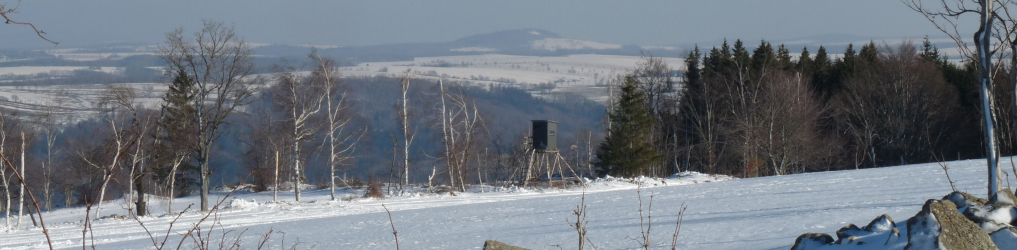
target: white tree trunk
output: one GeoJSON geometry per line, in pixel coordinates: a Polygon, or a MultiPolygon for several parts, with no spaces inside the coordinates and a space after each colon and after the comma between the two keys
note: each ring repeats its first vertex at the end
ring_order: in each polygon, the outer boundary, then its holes
{"type": "Polygon", "coordinates": [[[401,81],[402,93],[402,112],[401,114],[404,139],[403,166],[404,167],[402,184],[400,188],[400,193],[404,192],[409,182],[409,147],[412,142],[412,136],[409,130],[408,103],[407,94],[409,90],[410,83],[409,74],[409,70],[401,81]]]}
{"type": "MultiPolygon", "coordinates": [[[[3,185],[5,200],[5,226],[10,227],[11,225],[10,214],[11,216],[11,193],[8,180],[6,177],[6,170],[7,166],[4,162],[0,161],[0,181],[3,185]]],[[[0,113],[0,155],[4,154],[4,147],[6,140],[6,119],[2,113],[0,113]]]]}
{"type": "MultiPolygon", "coordinates": [[[[4,163],[0,162],[0,183],[2,183],[4,192],[5,202],[4,208],[5,226],[10,228],[11,223],[10,218],[11,198],[11,194],[8,182],[6,177],[6,173],[5,169],[6,167],[4,163]]],[[[0,149],[0,154],[2,154],[2,149],[0,149]]]]}
{"type": "Polygon", "coordinates": [[[979,31],[975,35],[975,41],[977,49],[978,69],[980,85],[981,85],[980,94],[982,99],[984,134],[988,173],[988,197],[994,196],[996,192],[1000,190],[1000,168],[998,160],[999,155],[995,139],[995,130],[993,122],[991,88],[992,84],[990,71],[992,53],[990,45],[991,39],[992,23],[994,19],[993,12],[993,0],[986,0],[981,2],[981,23],[979,31]]]}
{"type": "Polygon", "coordinates": [[[178,168],[187,157],[186,155],[182,156],[178,156],[175,160],[170,172],[169,189],[168,204],[167,209],[167,213],[172,214],[173,210],[172,206],[175,198],[174,194],[175,190],[175,178],[178,168]]]}
{"type": "Polygon", "coordinates": [[[440,94],[441,102],[441,114],[443,134],[443,138],[445,143],[446,163],[448,166],[449,175],[450,179],[450,189],[455,189],[454,164],[453,165],[454,160],[453,159],[454,155],[452,145],[454,142],[450,131],[451,127],[447,113],[445,98],[446,95],[442,79],[439,79],[440,94]]]}
{"type": "Polygon", "coordinates": [[[279,180],[279,151],[275,151],[275,165],[274,180],[273,197],[273,201],[277,201],[278,200],[279,180]]]}
{"type": "MultiPolygon", "coordinates": [[[[22,181],[21,185],[19,185],[19,208],[17,225],[20,229],[23,215],[24,215],[23,211],[25,206],[24,204],[25,200],[25,185],[28,185],[22,181]]],[[[25,136],[22,132],[21,159],[19,171],[22,178],[22,180],[27,180],[25,177],[25,155],[26,145],[25,136]]]]}
{"type": "Polygon", "coordinates": [[[293,176],[294,184],[295,199],[298,203],[300,200],[300,172],[299,149],[299,141],[295,141],[294,144],[294,178],[293,176]]]}

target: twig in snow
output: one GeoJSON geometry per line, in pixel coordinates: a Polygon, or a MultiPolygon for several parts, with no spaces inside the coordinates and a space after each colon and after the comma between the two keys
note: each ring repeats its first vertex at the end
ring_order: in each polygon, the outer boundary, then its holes
{"type": "Polygon", "coordinates": [[[581,204],[577,206],[576,210],[574,210],[572,214],[576,216],[576,220],[574,223],[566,219],[569,224],[569,226],[576,230],[579,238],[578,241],[578,249],[583,250],[585,246],[585,243],[589,242],[590,246],[595,250],[597,249],[587,236],[587,229],[586,231],[587,220],[586,218],[587,214],[585,202],[585,185],[584,187],[581,200],[581,204]]]}
{"type": "Polygon", "coordinates": [[[396,245],[396,249],[399,250],[399,244],[397,232],[394,226],[394,223],[392,219],[390,211],[384,206],[386,205],[382,204],[383,207],[386,211],[388,215],[390,222],[390,224],[392,228],[392,232],[394,236],[396,245]]]}
{"type": "Polygon", "coordinates": [[[679,235],[685,211],[688,207],[684,202],[683,202],[681,206],[680,207],[676,224],[676,228],[672,236],[672,245],[670,249],[675,250],[677,245],[679,235]]]}
{"type": "Polygon", "coordinates": [[[948,173],[949,167],[934,153],[932,154],[937,163],[944,171],[944,172],[953,191],[958,191],[955,187],[954,183],[948,173]]]}
{"type": "Polygon", "coordinates": [[[637,196],[639,203],[639,208],[640,222],[642,241],[636,239],[632,239],[639,243],[642,248],[648,250],[651,244],[650,235],[652,224],[652,202],[653,196],[652,191],[649,199],[645,221],[643,215],[643,206],[641,195],[641,183],[637,187],[637,196]]]}

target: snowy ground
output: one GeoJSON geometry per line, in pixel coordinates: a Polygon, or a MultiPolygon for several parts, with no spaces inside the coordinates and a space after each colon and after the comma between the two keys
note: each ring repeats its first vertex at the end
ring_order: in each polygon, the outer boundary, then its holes
{"type": "MultiPolygon", "coordinates": [[[[63,115],[69,121],[75,121],[90,117],[96,113],[95,105],[104,86],[99,84],[79,84],[77,85],[16,86],[0,86],[0,106],[6,109],[27,112],[40,112],[49,108],[55,113],[63,115]]],[[[122,85],[133,87],[138,95],[136,103],[144,107],[157,108],[161,103],[161,99],[167,88],[165,84],[159,83],[128,83],[122,85]]]]}
{"type": "MultiPolygon", "coordinates": [[[[385,76],[398,77],[409,68],[413,77],[431,79],[442,77],[448,80],[468,81],[479,84],[504,84],[529,89],[538,84],[552,84],[556,87],[550,92],[573,93],[602,103],[607,101],[607,92],[604,86],[608,80],[629,72],[637,66],[644,58],[632,56],[588,55],[576,55],[557,57],[517,56],[491,54],[487,55],[432,57],[423,57],[410,61],[365,63],[352,67],[341,68],[345,76],[385,76]]],[[[0,86],[0,106],[23,111],[36,112],[50,106],[56,107],[56,112],[71,115],[70,120],[78,120],[92,114],[98,91],[103,87],[98,84],[82,84],[78,85],[36,86],[0,86]]],[[[85,70],[89,67],[55,66],[32,66],[28,67],[0,67],[0,82],[19,77],[28,77],[44,73],[53,76],[67,75],[76,70],[85,70]]],[[[148,107],[157,107],[166,88],[165,84],[153,83],[130,83],[139,93],[139,102],[148,107]]],[[[680,58],[663,58],[674,69],[684,65],[680,58]]],[[[75,55],[75,49],[49,51],[49,53],[69,57],[75,55]]],[[[103,67],[96,70],[108,73],[122,72],[123,68],[103,67]]],[[[89,56],[103,57],[110,55],[86,54],[78,57],[84,60],[89,56]]],[[[546,93],[533,91],[538,96],[546,93]]]]}
{"type": "MultiPolygon", "coordinates": [[[[270,244],[290,246],[299,239],[299,248],[338,249],[395,249],[388,218],[381,205],[390,208],[402,249],[479,249],[484,240],[493,239],[532,249],[575,248],[576,235],[565,220],[574,218],[571,213],[582,197],[582,189],[532,191],[505,189],[494,191],[488,189],[485,193],[473,192],[456,196],[423,195],[331,202],[327,190],[304,191],[303,203],[292,202],[292,192],[280,192],[280,202],[271,202],[271,192],[237,194],[237,198],[243,200],[222,211],[212,237],[217,241],[223,234],[219,227],[226,227],[226,238],[246,229],[241,238],[245,245],[252,246],[265,232],[274,231],[270,244]]],[[[940,198],[951,191],[941,168],[935,163],[883,168],[721,181],[704,176],[660,180],[644,180],[644,204],[653,193],[653,225],[651,237],[657,248],[668,248],[679,205],[688,205],[678,245],[680,249],[787,249],[799,235],[809,232],[834,234],[836,230],[850,223],[863,225],[881,214],[887,214],[900,223],[917,213],[926,199],[940,198]]],[[[603,181],[592,184],[586,191],[589,237],[599,249],[630,249],[639,247],[634,240],[640,233],[636,185],[625,181],[603,181]]],[[[95,243],[99,249],[121,249],[150,247],[152,242],[142,228],[133,220],[103,219],[94,222],[95,243]]],[[[83,208],[59,210],[44,214],[58,248],[81,248],[81,223],[83,208]]],[[[985,177],[984,160],[948,162],[958,189],[984,197],[985,177]]],[[[27,249],[44,247],[45,241],[40,229],[21,229],[0,233],[0,249],[27,249]]],[[[176,223],[168,245],[179,242],[179,234],[201,218],[198,213],[187,212],[176,223]]],[[[164,236],[171,216],[141,218],[151,232],[164,236]]],[[[106,204],[102,214],[125,214],[123,201],[106,204]]],[[[196,200],[194,196],[177,199],[175,207],[179,210],[196,200]]],[[[165,209],[164,201],[153,201],[151,206],[165,209]]]]}
{"type": "MultiPolygon", "coordinates": [[[[498,54],[432,57],[420,57],[410,61],[362,63],[356,66],[343,68],[343,74],[353,76],[373,76],[380,75],[396,77],[400,76],[409,68],[413,77],[437,79],[439,76],[449,80],[458,80],[484,84],[506,84],[527,88],[537,84],[555,84],[554,92],[573,93],[578,94],[594,101],[603,102],[607,101],[607,91],[602,87],[607,81],[620,75],[629,73],[646,58],[634,56],[596,55],[590,54],[553,57],[500,55],[498,54]]],[[[663,58],[672,69],[680,70],[685,66],[682,58],[663,58]]]]}

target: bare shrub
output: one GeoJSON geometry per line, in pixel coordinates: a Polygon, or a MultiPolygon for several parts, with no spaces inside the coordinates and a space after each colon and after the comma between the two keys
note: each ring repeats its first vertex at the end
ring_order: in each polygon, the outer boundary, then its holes
{"type": "Polygon", "coordinates": [[[585,204],[585,188],[584,188],[581,200],[581,204],[576,206],[576,210],[573,210],[573,213],[576,217],[575,223],[566,219],[570,227],[577,231],[578,237],[578,249],[583,250],[588,242],[593,249],[597,249],[587,236],[587,228],[586,230],[587,222],[587,207],[585,204]]]}
{"type": "Polygon", "coordinates": [[[382,190],[383,190],[383,186],[381,182],[380,181],[376,181],[369,177],[367,188],[363,197],[366,198],[376,198],[381,199],[385,198],[385,196],[382,190]]]}

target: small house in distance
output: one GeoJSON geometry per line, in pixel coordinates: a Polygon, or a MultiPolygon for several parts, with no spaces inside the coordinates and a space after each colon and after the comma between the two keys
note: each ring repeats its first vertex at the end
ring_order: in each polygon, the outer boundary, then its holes
{"type": "Polygon", "coordinates": [[[558,122],[547,120],[532,120],[532,147],[534,150],[549,151],[557,151],[556,135],[558,122]]]}

